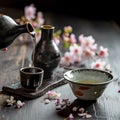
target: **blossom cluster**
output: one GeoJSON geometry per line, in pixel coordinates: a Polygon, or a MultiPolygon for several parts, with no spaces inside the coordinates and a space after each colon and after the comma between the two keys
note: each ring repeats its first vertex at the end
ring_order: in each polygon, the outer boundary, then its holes
{"type": "MultiPolygon", "coordinates": [[[[58,111],[68,107],[71,105],[71,102],[68,98],[60,99],[60,96],[61,94],[57,92],[53,91],[48,91],[48,93],[47,91],[45,95],[44,98],[45,96],[44,102],[45,104],[49,104],[50,102],[54,100],[55,102],[56,110],[58,111]]],[[[66,120],[74,120],[76,117],[76,115],[81,118],[90,118],[93,116],[87,113],[89,112],[87,111],[82,107],[78,106],[73,106],[73,107],[70,112],[67,118],[63,119],[66,120]]]]}
{"type": "Polygon", "coordinates": [[[55,100],[59,98],[61,94],[54,91],[48,91],[47,93],[46,91],[44,102],[46,103],[44,104],[49,104],[51,100],[55,100]]]}
{"type": "Polygon", "coordinates": [[[60,64],[63,66],[70,66],[75,64],[76,63],[80,63],[80,64],[84,61],[89,60],[87,61],[91,61],[90,65],[87,67],[98,69],[106,70],[110,70],[110,65],[106,63],[106,59],[109,55],[109,53],[108,48],[103,47],[102,45],[100,46],[99,47],[92,35],[86,36],[82,34],[78,36],[78,40],[73,32],[73,30],[72,26],[65,26],[63,32],[63,33],[60,30],[54,33],[54,39],[57,45],[60,45],[60,42],[62,42],[63,47],[66,49],[63,56],[62,56],[60,64]],[[61,32],[62,34],[61,36],[61,32]]]}
{"type": "MultiPolygon", "coordinates": [[[[24,11],[24,15],[20,17],[22,18],[15,19],[17,20],[15,21],[21,25],[26,23],[27,22],[31,23],[33,27],[34,29],[35,27],[36,38],[36,42],[38,42],[40,38],[41,34],[40,26],[44,24],[45,20],[43,16],[43,13],[41,11],[37,11],[36,6],[35,8],[34,4],[29,4],[31,5],[25,6],[24,11]]],[[[24,37],[20,36],[20,40],[23,40],[23,38],[24,37]]]]}
{"type": "Polygon", "coordinates": [[[25,104],[25,102],[23,102],[20,100],[15,100],[13,96],[11,96],[7,99],[6,100],[6,105],[9,106],[14,106],[14,104],[16,108],[20,108],[24,106],[25,104]]]}

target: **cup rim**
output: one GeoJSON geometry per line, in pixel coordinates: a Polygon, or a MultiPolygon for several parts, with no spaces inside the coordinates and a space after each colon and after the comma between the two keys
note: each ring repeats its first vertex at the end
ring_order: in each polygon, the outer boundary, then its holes
{"type": "Polygon", "coordinates": [[[64,76],[64,80],[65,79],[70,83],[72,83],[80,85],[84,85],[93,86],[100,85],[107,84],[114,80],[115,79],[113,74],[107,71],[102,70],[98,69],[88,68],[77,68],[79,69],[70,70],[66,72],[65,72],[63,76],[64,76]],[[70,79],[67,74],[72,72],[79,71],[85,71],[83,70],[87,71],[91,70],[94,71],[101,72],[106,74],[110,76],[110,79],[108,81],[97,83],[88,84],[86,83],[81,83],[75,82],[75,81],[70,79]]]}
{"type": "Polygon", "coordinates": [[[20,72],[24,73],[25,74],[37,74],[44,73],[44,70],[41,68],[33,66],[28,67],[30,66],[26,67],[24,67],[20,68],[20,72]],[[34,73],[26,72],[22,70],[29,69],[30,68],[39,70],[41,70],[34,73]]]}

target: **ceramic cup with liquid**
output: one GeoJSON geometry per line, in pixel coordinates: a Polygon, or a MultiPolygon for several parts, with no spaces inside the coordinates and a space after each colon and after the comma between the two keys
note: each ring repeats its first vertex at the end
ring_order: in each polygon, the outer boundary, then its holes
{"type": "Polygon", "coordinates": [[[42,84],[44,74],[44,70],[42,68],[34,67],[24,67],[20,69],[20,81],[23,88],[29,92],[36,92],[42,84]]]}

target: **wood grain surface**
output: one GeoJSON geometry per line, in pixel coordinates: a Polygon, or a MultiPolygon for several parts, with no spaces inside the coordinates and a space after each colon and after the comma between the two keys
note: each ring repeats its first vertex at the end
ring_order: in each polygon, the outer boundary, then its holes
{"type": "MultiPolygon", "coordinates": [[[[72,26],[74,31],[73,31],[77,36],[81,34],[88,35],[92,35],[95,39],[98,44],[98,45],[102,45],[107,48],[109,49],[109,59],[108,59],[115,77],[119,78],[113,82],[109,84],[103,95],[95,101],[82,101],[77,99],[73,94],[71,90],[69,85],[67,83],[51,90],[61,93],[61,94],[60,98],[63,99],[67,98],[70,100],[71,104],[69,107],[64,109],[60,111],[57,111],[55,106],[54,101],[52,101],[48,104],[44,104],[43,99],[44,101],[44,95],[35,99],[31,100],[22,99],[19,95],[15,97],[21,99],[25,102],[25,106],[19,109],[17,109],[13,107],[5,107],[4,104],[5,100],[10,96],[10,94],[6,95],[7,94],[0,93],[0,120],[64,120],[64,118],[68,116],[68,115],[71,111],[72,107],[77,105],[81,107],[84,107],[92,116],[93,117],[89,119],[91,120],[120,120],[120,93],[118,92],[120,88],[120,81],[119,79],[120,71],[120,29],[119,27],[115,22],[110,20],[106,21],[102,20],[93,20],[85,19],[78,17],[59,15],[61,14],[44,13],[45,20],[46,24],[50,24],[54,25],[56,30],[58,29],[62,29],[63,27],[67,25],[71,25],[72,26]]],[[[0,90],[2,90],[2,87],[9,84],[15,84],[13,83],[19,82],[19,69],[24,66],[28,66],[31,62],[31,55],[33,50],[33,46],[32,42],[26,43],[23,42],[22,45],[18,39],[16,39],[14,43],[10,46],[9,47],[7,52],[0,51],[0,90]]],[[[16,17],[16,10],[12,10],[11,16],[16,17]]],[[[82,118],[75,118],[75,120],[82,120],[82,118]]]]}

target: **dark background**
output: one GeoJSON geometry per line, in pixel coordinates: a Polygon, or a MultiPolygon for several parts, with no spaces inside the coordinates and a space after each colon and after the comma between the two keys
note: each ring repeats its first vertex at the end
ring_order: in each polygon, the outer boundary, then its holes
{"type": "Polygon", "coordinates": [[[79,17],[83,17],[89,19],[106,19],[104,20],[112,19],[117,21],[118,23],[120,20],[120,16],[119,3],[116,3],[118,2],[112,0],[108,2],[106,1],[102,1],[82,0],[9,0],[6,2],[5,0],[1,0],[3,1],[0,1],[0,6],[5,6],[18,9],[24,9],[24,7],[33,3],[37,8],[37,10],[39,10],[47,12],[53,12],[59,14],[71,15],[74,16],[79,17]]]}

